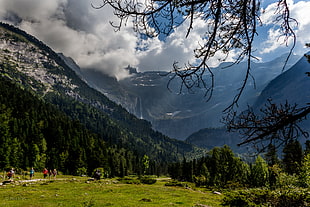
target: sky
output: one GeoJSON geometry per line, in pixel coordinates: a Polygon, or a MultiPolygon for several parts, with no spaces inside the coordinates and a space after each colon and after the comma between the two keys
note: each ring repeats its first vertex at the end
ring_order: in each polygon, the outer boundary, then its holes
{"type": "MultiPolygon", "coordinates": [[[[163,40],[158,38],[143,40],[139,39],[139,35],[133,31],[129,23],[119,31],[115,32],[109,22],[118,20],[113,14],[112,8],[106,7],[99,9],[94,9],[90,4],[101,5],[101,0],[0,0],[0,20],[17,26],[45,43],[57,52],[61,52],[66,56],[73,58],[82,69],[90,69],[97,70],[114,77],[121,79],[128,76],[128,71],[123,69],[129,65],[137,68],[139,72],[148,71],[161,70],[170,71],[174,62],[177,61],[181,65],[190,62],[194,62],[194,55],[193,51],[202,40],[205,27],[205,22],[197,20],[188,38],[185,38],[187,26],[188,25],[184,24],[175,29],[175,31],[163,40]],[[143,45],[144,50],[137,50],[138,45],[143,45]]],[[[258,30],[259,34],[254,45],[256,50],[255,55],[262,61],[269,61],[287,52],[289,48],[279,38],[279,32],[273,23],[275,4],[272,4],[275,0],[263,0],[264,13],[261,17],[263,25],[258,30]]],[[[304,47],[305,43],[310,42],[310,1],[297,1],[289,0],[291,16],[299,22],[294,28],[297,38],[297,43],[293,53],[300,55],[309,50],[304,47]]],[[[219,54],[208,62],[212,66],[216,66],[219,64],[218,60],[223,54],[219,54]]],[[[236,54],[232,54],[226,61],[232,61],[236,54]]]]}

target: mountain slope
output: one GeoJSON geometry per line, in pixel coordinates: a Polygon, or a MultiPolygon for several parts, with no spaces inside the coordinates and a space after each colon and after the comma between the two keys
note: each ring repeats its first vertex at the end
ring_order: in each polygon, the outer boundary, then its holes
{"type": "MultiPolygon", "coordinates": [[[[186,90],[180,91],[181,81],[176,79],[170,84],[168,91],[167,87],[170,77],[162,72],[157,71],[140,73],[135,73],[130,77],[118,82],[114,79],[97,72],[91,70],[81,69],[81,74],[91,86],[102,92],[134,114],[138,117],[142,117],[152,123],[154,129],[159,131],[171,137],[179,139],[184,139],[193,133],[203,128],[209,127],[213,128],[223,126],[220,122],[222,116],[222,112],[232,101],[243,81],[246,63],[241,63],[228,68],[224,68],[230,63],[224,63],[218,67],[212,69],[215,77],[215,86],[212,99],[208,102],[204,99],[205,90],[197,88],[192,93],[186,90]],[[104,84],[101,80],[109,80],[109,85],[104,84]]],[[[256,88],[254,88],[254,82],[251,78],[239,102],[239,107],[240,111],[245,109],[248,104],[253,104],[255,100],[260,94],[264,87],[274,78],[281,73],[284,62],[287,56],[284,55],[268,63],[252,63],[252,74],[255,79],[256,88]]],[[[292,56],[287,66],[288,68],[297,61],[297,56],[292,56]]]]}
{"type": "Polygon", "coordinates": [[[260,96],[259,96],[254,104],[254,108],[259,108],[263,106],[266,102],[266,100],[271,98],[275,103],[283,103],[287,100],[290,103],[295,103],[300,106],[304,106],[310,102],[310,79],[305,72],[310,72],[310,63],[308,62],[306,57],[302,57],[297,63],[288,70],[282,74],[278,76],[267,85],[262,92],[260,96]]]}
{"type": "MultiPolygon", "coordinates": [[[[112,156],[107,156],[108,152],[115,152],[116,149],[110,148],[104,144],[104,141],[95,134],[86,129],[80,122],[71,120],[66,114],[60,111],[54,106],[43,101],[33,94],[26,90],[22,89],[16,84],[6,77],[0,76],[0,138],[1,142],[0,151],[0,167],[4,169],[13,167],[19,169],[26,169],[32,166],[38,171],[46,167],[50,168],[56,168],[60,171],[65,173],[76,174],[78,169],[83,167],[90,172],[95,168],[99,166],[107,166],[114,171],[113,167],[105,164],[106,160],[111,159],[120,159],[120,155],[116,153],[112,156]]],[[[136,157],[131,153],[132,157],[136,157]]],[[[130,171],[134,170],[131,167],[130,171]]]]}
{"type": "MultiPolygon", "coordinates": [[[[305,57],[303,57],[298,60],[298,62],[289,69],[272,80],[262,91],[255,102],[252,107],[255,111],[259,111],[266,104],[268,99],[272,99],[272,103],[284,104],[287,100],[291,105],[296,104],[300,107],[306,106],[310,101],[310,79],[305,72],[310,72],[310,64],[305,57]]],[[[229,133],[222,129],[202,129],[188,137],[186,141],[190,143],[195,144],[200,147],[206,147],[211,148],[217,145],[220,145],[228,143],[232,143],[235,151],[240,149],[234,147],[238,142],[241,142],[241,136],[235,133],[229,133]]],[[[308,120],[304,120],[301,124],[305,130],[310,131],[310,123],[309,118],[308,120]]]]}
{"type": "Polygon", "coordinates": [[[0,29],[0,47],[1,51],[0,56],[1,75],[9,79],[44,100],[57,106],[60,110],[64,112],[73,120],[78,120],[91,131],[97,134],[110,145],[114,144],[137,152],[141,155],[146,154],[152,159],[162,161],[173,161],[181,159],[183,155],[192,157],[197,149],[186,143],[171,139],[157,132],[153,131],[149,122],[137,118],[99,92],[91,88],[77,76],[75,72],[65,63],[61,57],[41,42],[35,38],[18,29],[6,24],[1,24],[0,29]]]}

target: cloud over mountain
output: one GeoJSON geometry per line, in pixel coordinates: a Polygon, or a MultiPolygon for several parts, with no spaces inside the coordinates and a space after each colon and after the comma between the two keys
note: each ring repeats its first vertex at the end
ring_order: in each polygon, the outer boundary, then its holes
{"type": "MultiPolygon", "coordinates": [[[[188,62],[192,63],[195,62],[193,50],[203,41],[203,36],[205,28],[205,22],[197,20],[192,31],[188,38],[185,38],[186,30],[186,24],[180,26],[169,36],[164,41],[157,38],[144,40],[139,39],[137,34],[133,31],[129,20],[127,26],[116,32],[109,23],[111,21],[118,22],[118,19],[113,15],[113,11],[108,7],[98,9],[94,9],[91,4],[101,6],[102,0],[9,0],[0,0],[0,20],[17,25],[22,29],[35,36],[47,44],[55,50],[73,58],[83,69],[94,69],[116,77],[119,79],[128,76],[128,72],[123,69],[129,64],[136,67],[141,71],[150,70],[171,70],[174,61],[177,61],[181,67],[188,62]]],[[[308,14],[310,2],[300,1],[294,4],[291,0],[292,15],[300,22],[296,30],[300,43],[299,47],[310,41],[308,36],[310,28],[310,18],[305,18],[308,14]]],[[[278,31],[271,27],[265,41],[260,40],[259,45],[265,45],[264,49],[261,54],[262,60],[265,53],[269,56],[273,52],[284,45],[275,43],[276,35],[278,31]]],[[[264,18],[265,18],[267,25],[272,17],[273,5],[270,5],[266,10],[264,18]]],[[[217,65],[219,60],[223,55],[218,53],[215,58],[209,62],[213,66],[217,65]]],[[[235,54],[232,52],[228,60],[231,61],[235,54]]]]}
{"type": "MultiPolygon", "coordinates": [[[[306,51],[303,48],[304,44],[310,42],[310,36],[308,35],[310,31],[310,17],[309,13],[310,9],[310,1],[298,1],[288,0],[288,5],[290,9],[290,17],[293,19],[289,22],[294,31],[297,37],[296,48],[295,52],[303,54],[302,53],[306,51]]],[[[268,5],[262,14],[261,19],[263,24],[269,27],[267,31],[268,36],[266,40],[262,42],[262,49],[260,50],[260,54],[269,54],[280,50],[288,47],[284,42],[285,37],[280,35],[284,32],[280,30],[279,26],[282,22],[281,21],[275,24],[277,9],[277,2],[272,4],[268,5]]],[[[289,38],[288,45],[291,46],[294,39],[289,38]]]]}
{"type": "Polygon", "coordinates": [[[2,0],[0,10],[1,19],[5,19],[7,22],[14,23],[31,34],[39,38],[57,51],[61,52],[75,59],[82,68],[90,68],[102,71],[113,76],[121,78],[129,74],[123,68],[129,64],[136,65],[138,62],[135,52],[135,48],[137,40],[136,34],[129,28],[124,28],[119,32],[115,33],[113,29],[109,24],[109,21],[115,19],[111,11],[105,8],[98,10],[91,7],[91,1],[79,0],[50,0],[46,1],[36,0],[25,1],[21,0],[2,0]]]}

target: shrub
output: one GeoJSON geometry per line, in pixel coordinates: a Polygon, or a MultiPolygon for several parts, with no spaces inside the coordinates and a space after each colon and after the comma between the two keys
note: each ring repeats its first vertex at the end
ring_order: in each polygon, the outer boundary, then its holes
{"type": "Polygon", "coordinates": [[[258,206],[262,206],[285,207],[300,207],[307,206],[310,202],[310,195],[307,189],[293,188],[295,189],[277,190],[272,191],[264,189],[255,189],[245,190],[233,191],[226,193],[223,202],[223,206],[236,206],[240,207],[247,206],[251,207],[258,206]]]}
{"type": "Polygon", "coordinates": [[[200,175],[198,176],[194,176],[194,183],[195,183],[197,187],[206,185],[207,183],[207,179],[204,175],[200,175]]]}
{"type": "Polygon", "coordinates": [[[245,190],[231,191],[225,194],[225,196],[223,200],[223,204],[225,207],[225,205],[234,207],[243,207],[250,206],[248,207],[258,206],[262,206],[259,204],[263,204],[265,203],[268,192],[265,191],[267,190],[256,189],[253,189],[249,190],[245,190]]]}
{"type": "Polygon", "coordinates": [[[78,168],[76,171],[76,175],[80,176],[85,175],[87,175],[87,169],[84,167],[80,167],[82,168],[78,168]]]}
{"type": "Polygon", "coordinates": [[[136,179],[138,178],[130,177],[125,177],[117,179],[120,183],[127,184],[140,184],[141,183],[140,180],[136,179]]]}
{"type": "Polygon", "coordinates": [[[144,176],[139,179],[141,182],[141,183],[146,184],[152,184],[156,183],[157,180],[154,178],[148,176],[144,176]]]}
{"type": "Polygon", "coordinates": [[[174,181],[171,181],[165,184],[165,186],[175,186],[182,187],[186,187],[187,185],[181,182],[173,180],[174,181]]]}

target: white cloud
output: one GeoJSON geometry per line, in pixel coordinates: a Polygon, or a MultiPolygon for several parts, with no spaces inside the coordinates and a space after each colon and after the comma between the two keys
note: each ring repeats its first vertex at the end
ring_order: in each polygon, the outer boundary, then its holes
{"type": "MultiPolygon", "coordinates": [[[[178,66],[182,67],[186,64],[190,63],[193,64],[197,61],[194,56],[194,49],[198,48],[199,44],[203,44],[203,40],[207,23],[203,20],[195,19],[192,30],[187,38],[185,38],[186,32],[187,34],[188,25],[185,23],[180,26],[163,42],[157,39],[158,38],[153,39],[143,40],[142,44],[145,50],[141,51],[138,55],[140,61],[139,68],[143,68],[143,70],[163,70],[167,71],[171,70],[174,62],[178,62],[178,66]]],[[[227,56],[222,53],[218,52],[214,57],[209,59],[208,63],[210,67],[219,65],[220,61],[219,60],[227,56]]],[[[233,50],[227,59],[226,57],[226,61],[232,61],[235,55],[233,50]]]]}
{"type": "MultiPolygon", "coordinates": [[[[194,54],[194,49],[198,47],[200,43],[204,44],[202,38],[205,33],[206,25],[204,21],[196,19],[194,27],[188,38],[184,38],[188,27],[186,23],[175,29],[175,32],[166,38],[165,42],[156,38],[144,40],[140,40],[130,27],[123,27],[120,32],[115,32],[109,23],[109,21],[119,22],[111,10],[108,6],[98,10],[91,7],[91,2],[95,5],[99,5],[103,2],[100,0],[0,0],[0,19],[15,23],[20,27],[44,42],[55,50],[73,58],[82,68],[86,69],[91,68],[121,79],[129,74],[123,69],[128,65],[137,66],[140,71],[153,70],[171,70],[174,61],[179,62],[179,66],[183,66],[188,63],[195,63],[194,54]],[[136,50],[137,46],[144,48],[144,50],[136,50]]],[[[298,20],[299,24],[296,32],[299,42],[304,45],[306,42],[310,42],[309,35],[310,31],[310,18],[306,18],[310,10],[310,2],[300,1],[294,4],[292,0],[290,2],[292,16],[298,20]]],[[[271,28],[268,34],[268,40],[260,44],[266,46],[262,53],[270,53],[277,50],[281,46],[280,42],[276,42],[279,31],[275,28],[271,28]]],[[[266,8],[262,18],[265,24],[271,24],[274,17],[274,12],[275,4],[272,4],[266,8]]],[[[208,62],[211,66],[215,66],[219,63],[219,59],[223,59],[226,54],[218,53],[208,62]]],[[[233,50],[226,61],[232,61],[235,54],[233,50]]],[[[127,26],[131,26],[129,20],[127,26]]]]}
{"type": "Polygon", "coordinates": [[[2,8],[2,12],[5,8],[6,11],[13,12],[19,16],[21,18],[27,21],[41,21],[41,20],[56,14],[60,11],[58,11],[59,6],[67,4],[67,0],[39,1],[41,0],[2,0],[2,4],[1,2],[2,8]]]}
{"type": "Polygon", "coordinates": [[[85,69],[89,68],[101,71],[112,76],[116,76],[118,79],[128,76],[128,72],[124,69],[128,64],[137,65],[138,61],[135,50],[137,39],[136,35],[131,28],[124,27],[120,32],[115,33],[109,22],[111,20],[117,20],[110,9],[105,8],[97,10],[91,7],[91,1],[79,0],[23,0],[0,0],[0,11],[1,19],[5,19],[9,14],[18,16],[22,21],[18,22],[18,26],[43,41],[55,50],[73,58],[80,66],[85,69]]]}
{"type": "MultiPolygon", "coordinates": [[[[306,42],[310,42],[310,38],[309,34],[310,30],[310,17],[309,13],[310,9],[310,2],[301,1],[294,3],[294,0],[290,0],[288,3],[290,9],[290,13],[291,17],[295,19],[299,23],[292,22],[291,26],[293,28],[297,38],[296,47],[295,51],[302,54],[302,49],[306,42]]],[[[263,24],[271,27],[268,32],[268,39],[260,44],[264,46],[260,53],[262,54],[274,52],[278,49],[284,48],[288,45],[292,45],[293,39],[290,37],[286,45],[285,40],[279,28],[279,24],[274,24],[275,22],[277,3],[269,5],[264,11],[261,17],[263,24]]]]}

